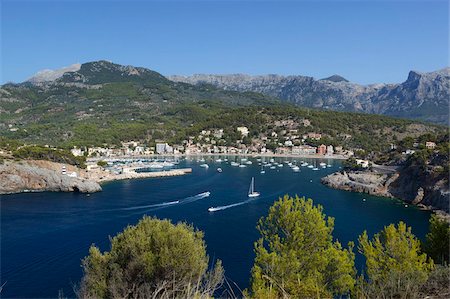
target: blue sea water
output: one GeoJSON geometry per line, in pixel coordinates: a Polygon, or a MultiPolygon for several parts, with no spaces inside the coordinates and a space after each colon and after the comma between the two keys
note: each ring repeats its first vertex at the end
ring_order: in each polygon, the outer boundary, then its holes
{"type": "MultiPolygon", "coordinates": [[[[313,199],[315,203],[323,205],[326,214],[335,218],[334,237],[344,244],[355,240],[365,229],[371,235],[391,223],[402,221],[413,227],[413,231],[420,239],[426,235],[430,213],[406,206],[400,201],[331,189],[320,184],[320,178],[339,169],[340,161],[301,159],[311,163],[325,162],[333,167],[314,171],[303,166],[297,174],[287,166],[275,169],[266,168],[266,174],[260,174],[260,167],[254,158],[252,164],[245,168],[233,167],[225,163],[217,163],[210,157],[206,162],[211,166],[207,169],[200,167],[196,160],[181,160],[179,167],[193,167],[193,173],[184,176],[163,178],[119,181],[103,184],[103,192],[88,195],[73,193],[33,193],[1,196],[1,283],[6,282],[1,297],[42,298],[57,297],[59,290],[63,290],[65,295],[73,297],[73,287],[81,278],[81,259],[87,255],[89,246],[94,243],[103,250],[109,250],[109,237],[114,235],[130,224],[136,224],[143,214],[170,219],[174,222],[185,221],[204,231],[210,261],[221,258],[228,280],[243,289],[248,287],[250,272],[254,257],[252,244],[259,238],[255,227],[258,219],[266,214],[273,202],[285,194],[305,196],[313,199]],[[209,207],[226,206],[246,201],[251,177],[255,177],[255,190],[262,193],[259,198],[215,212],[207,212],[209,207]],[[212,192],[209,197],[195,196],[206,191],[212,192]],[[222,174],[216,171],[217,167],[223,168],[222,174]],[[168,205],[160,204],[178,201],[168,205]]],[[[357,256],[356,265],[359,272],[364,265],[362,258],[357,256]]],[[[293,159],[277,158],[279,162],[293,159]]]]}

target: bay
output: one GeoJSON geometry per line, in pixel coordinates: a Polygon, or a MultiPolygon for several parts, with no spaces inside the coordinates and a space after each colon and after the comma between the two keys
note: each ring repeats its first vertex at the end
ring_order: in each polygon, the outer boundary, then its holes
{"type": "MultiPolygon", "coordinates": [[[[371,235],[391,223],[402,221],[413,227],[413,233],[423,239],[427,231],[430,213],[413,207],[406,207],[401,201],[331,189],[320,184],[320,178],[339,169],[341,164],[338,160],[300,159],[318,166],[321,161],[332,166],[316,171],[303,167],[296,173],[287,165],[275,169],[265,168],[266,174],[260,174],[261,167],[255,159],[251,158],[253,164],[243,168],[215,162],[216,157],[207,157],[206,162],[210,167],[202,168],[196,159],[182,160],[178,167],[193,167],[193,173],[177,177],[110,182],[103,185],[103,191],[89,195],[74,193],[32,193],[1,196],[1,281],[6,282],[2,294],[2,298],[42,298],[57,297],[59,290],[63,290],[65,295],[73,297],[73,287],[81,278],[81,259],[86,256],[90,245],[95,243],[102,250],[109,250],[109,238],[122,230],[125,226],[136,224],[143,215],[170,219],[174,222],[185,221],[204,231],[206,244],[211,263],[217,259],[222,259],[227,280],[242,289],[248,287],[251,267],[254,259],[253,244],[259,237],[255,227],[259,218],[266,215],[273,202],[285,194],[305,196],[313,199],[315,203],[323,205],[326,214],[335,218],[334,237],[344,244],[350,241],[357,241],[357,237],[365,230],[371,235]],[[252,176],[255,177],[255,189],[262,194],[257,199],[248,201],[247,193],[252,176]],[[233,206],[214,212],[208,212],[208,207],[233,206]],[[207,191],[211,193],[209,197],[195,196],[207,191]],[[222,173],[215,171],[219,166],[223,169],[222,173]],[[165,203],[178,201],[178,203],[165,205],[165,203]]],[[[363,259],[357,254],[356,264],[358,272],[364,268],[363,259]]],[[[293,158],[275,158],[280,163],[293,158]]]]}

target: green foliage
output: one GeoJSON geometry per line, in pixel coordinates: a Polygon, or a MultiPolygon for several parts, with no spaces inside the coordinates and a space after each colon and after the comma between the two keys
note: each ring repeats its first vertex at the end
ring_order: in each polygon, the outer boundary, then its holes
{"type": "Polygon", "coordinates": [[[366,230],[358,239],[359,243],[358,248],[360,253],[364,255],[366,259],[366,266],[365,273],[367,276],[367,282],[360,278],[359,285],[357,289],[358,297],[365,298],[413,298],[417,297],[420,288],[427,280],[430,272],[434,267],[433,261],[427,258],[427,254],[421,253],[420,246],[420,241],[411,233],[411,227],[407,227],[405,223],[401,222],[396,226],[392,224],[387,226],[370,240],[369,240],[366,230]]]}
{"type": "Polygon", "coordinates": [[[4,150],[11,151],[15,150],[20,146],[24,144],[20,142],[20,141],[3,137],[0,136],[0,149],[6,149],[4,150]]]}
{"type": "Polygon", "coordinates": [[[450,227],[448,222],[439,218],[439,217],[433,214],[430,219],[429,232],[426,236],[426,242],[424,248],[426,253],[433,259],[435,263],[442,264],[449,264],[450,240],[450,227]]]}
{"type": "Polygon", "coordinates": [[[74,156],[71,152],[67,150],[51,148],[40,146],[23,146],[18,148],[12,152],[14,157],[20,159],[28,159],[47,160],[59,163],[65,163],[77,166],[81,168],[85,168],[86,157],[78,157],[74,156]]]}
{"type": "Polygon", "coordinates": [[[91,246],[88,256],[84,259],[82,264],[84,274],[79,292],[80,298],[177,298],[210,297],[223,280],[223,271],[220,261],[217,262],[215,268],[207,273],[208,257],[206,253],[206,246],[203,240],[203,233],[184,223],[173,224],[167,220],[161,220],[144,216],[136,226],[129,226],[111,240],[111,251],[101,253],[99,248],[91,246]]]}
{"type": "Polygon", "coordinates": [[[360,165],[359,165],[354,157],[350,157],[342,162],[343,167],[347,170],[360,170],[365,169],[360,165]]]}
{"type": "Polygon", "coordinates": [[[412,121],[374,115],[299,108],[258,93],[225,91],[209,85],[196,86],[173,82],[154,72],[138,68],[129,68],[103,61],[90,63],[84,64],[79,72],[64,75],[58,82],[76,82],[76,85],[56,83],[50,87],[27,84],[8,84],[1,86],[14,101],[3,101],[0,105],[5,112],[0,117],[0,121],[5,127],[10,124],[19,128],[15,131],[2,130],[1,135],[28,143],[49,144],[59,147],[117,145],[122,141],[137,140],[153,142],[158,139],[179,143],[189,136],[194,136],[204,129],[220,128],[229,133],[224,136],[227,145],[234,145],[240,137],[236,133],[236,126],[247,126],[251,133],[249,137],[254,137],[260,134],[267,134],[272,130],[274,121],[289,119],[300,123],[305,118],[311,122],[311,126],[307,127],[300,125],[296,128],[300,135],[311,131],[323,133],[322,141],[308,141],[312,144],[323,143],[342,146],[346,148],[361,148],[368,152],[386,150],[391,142],[400,134],[414,134],[418,131],[434,133],[444,128],[431,125],[424,125],[417,130],[411,127],[412,121]],[[344,138],[340,134],[349,134],[352,138],[344,138]],[[78,76],[83,77],[84,83],[80,83],[78,76]]]}
{"type": "Polygon", "coordinates": [[[97,162],[97,165],[103,167],[107,166],[109,164],[105,161],[101,160],[97,162]]]}
{"type": "Polygon", "coordinates": [[[252,269],[251,292],[254,298],[284,298],[288,297],[299,298],[330,298],[335,295],[350,293],[355,283],[354,256],[352,249],[353,245],[349,243],[349,249],[343,249],[338,241],[333,242],[332,233],[334,225],[334,219],[323,215],[323,209],[320,205],[314,206],[312,200],[298,197],[291,199],[287,194],[284,198],[280,199],[270,208],[268,216],[259,220],[257,228],[262,237],[255,243],[255,250],[256,256],[254,265],[252,269]]]}

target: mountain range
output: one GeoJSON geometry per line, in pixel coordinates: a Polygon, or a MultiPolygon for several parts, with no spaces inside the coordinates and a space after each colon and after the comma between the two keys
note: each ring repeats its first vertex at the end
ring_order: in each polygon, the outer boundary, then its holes
{"type": "MultiPolygon", "coordinates": [[[[106,61],[96,61],[80,64],[76,64],[62,70],[43,70],[25,82],[16,84],[10,83],[0,86],[0,136],[26,142],[70,146],[113,144],[128,140],[144,140],[148,142],[163,140],[177,144],[205,129],[223,128],[227,137],[224,144],[233,144],[238,138],[235,127],[246,125],[255,137],[269,134],[274,131],[273,123],[291,123],[299,133],[320,132],[329,137],[329,141],[355,148],[376,149],[384,148],[396,138],[441,131],[445,128],[429,124],[371,114],[340,112],[298,107],[263,90],[252,88],[257,83],[271,90],[289,91],[287,86],[282,87],[286,79],[292,81],[292,90],[307,90],[299,82],[308,82],[309,89],[313,88],[315,92],[309,92],[311,107],[324,108],[313,104],[318,100],[313,94],[326,94],[330,102],[332,97],[345,97],[349,108],[353,99],[350,94],[368,94],[371,89],[382,90],[387,87],[361,86],[348,82],[342,77],[334,76],[321,80],[303,77],[262,76],[255,79],[248,76],[224,76],[223,82],[233,83],[238,92],[218,83],[212,84],[199,83],[189,84],[172,77],[172,81],[156,72],[146,68],[116,64],[106,61]]],[[[430,95],[436,94],[435,88],[448,95],[448,82],[443,82],[442,75],[436,75],[436,79],[426,84],[433,84],[433,90],[406,86],[395,93],[400,94],[406,89],[421,90],[425,97],[439,103],[440,112],[443,116],[448,110],[442,111],[445,104],[430,95]]]]}
{"type": "Polygon", "coordinates": [[[438,71],[426,73],[411,71],[404,83],[394,84],[382,84],[362,85],[353,83],[338,75],[319,80],[306,76],[291,76],[269,75],[253,76],[241,74],[223,75],[214,75],[200,74],[189,76],[173,76],[167,77],[174,81],[198,85],[209,84],[226,90],[258,92],[275,97],[298,106],[343,111],[348,111],[387,115],[397,117],[416,119],[437,123],[448,124],[449,114],[450,84],[450,67],[438,71]]]}

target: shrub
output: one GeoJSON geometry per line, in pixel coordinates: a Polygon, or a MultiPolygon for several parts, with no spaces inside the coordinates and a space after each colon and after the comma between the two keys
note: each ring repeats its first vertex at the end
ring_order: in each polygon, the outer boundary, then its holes
{"type": "Polygon", "coordinates": [[[88,256],[83,260],[82,265],[84,274],[78,292],[79,298],[209,298],[222,282],[223,278],[223,269],[219,260],[213,269],[208,272],[208,257],[206,253],[206,246],[203,239],[203,233],[184,223],[173,224],[168,220],[161,220],[144,216],[136,226],[129,226],[111,240],[111,251],[101,253],[99,247],[91,246],[88,256]]]}

